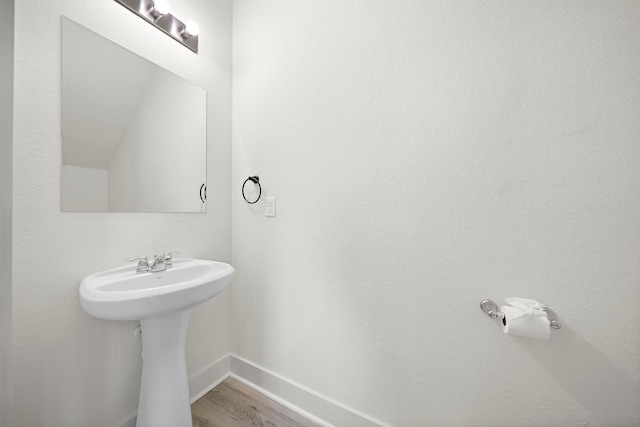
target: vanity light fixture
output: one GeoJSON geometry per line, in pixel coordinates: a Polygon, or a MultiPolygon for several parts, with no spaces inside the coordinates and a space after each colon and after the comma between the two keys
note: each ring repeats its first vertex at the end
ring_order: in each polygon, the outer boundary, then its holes
{"type": "Polygon", "coordinates": [[[188,38],[196,36],[198,36],[199,32],[199,26],[195,21],[191,20],[188,20],[180,32],[183,38],[188,38]]]}
{"type": "Polygon", "coordinates": [[[168,2],[164,0],[156,0],[152,2],[150,10],[151,15],[157,20],[162,16],[170,13],[170,6],[168,2]]]}
{"type": "Polygon", "coordinates": [[[170,6],[167,0],[114,0],[124,6],[129,10],[164,32],[194,52],[198,54],[198,43],[199,25],[194,21],[190,20],[184,23],[170,13],[170,6]]]}

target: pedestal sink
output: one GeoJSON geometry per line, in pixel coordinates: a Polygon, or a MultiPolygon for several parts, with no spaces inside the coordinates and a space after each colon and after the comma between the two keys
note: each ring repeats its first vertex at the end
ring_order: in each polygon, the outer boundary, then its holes
{"type": "Polygon", "coordinates": [[[126,266],[97,273],[86,277],[81,281],[79,292],[81,305],[88,314],[98,318],[114,320],[139,320],[141,324],[144,359],[137,422],[137,427],[192,427],[192,422],[185,359],[185,342],[191,308],[213,297],[230,285],[235,269],[227,263],[195,259],[174,259],[172,267],[160,272],[136,273],[136,266],[126,266]]]}

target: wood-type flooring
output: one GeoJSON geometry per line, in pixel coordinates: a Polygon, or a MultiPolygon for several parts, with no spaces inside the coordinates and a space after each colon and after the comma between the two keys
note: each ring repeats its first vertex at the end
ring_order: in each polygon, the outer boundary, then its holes
{"type": "Polygon", "coordinates": [[[192,404],[193,427],[320,427],[320,426],[261,394],[232,378],[228,378],[197,401],[192,404]]]}

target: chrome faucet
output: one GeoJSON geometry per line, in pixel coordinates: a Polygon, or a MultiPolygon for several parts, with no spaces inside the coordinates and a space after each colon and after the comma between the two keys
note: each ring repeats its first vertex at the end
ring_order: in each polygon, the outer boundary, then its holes
{"type": "Polygon", "coordinates": [[[149,272],[158,272],[163,271],[173,266],[172,261],[173,257],[171,256],[180,252],[166,252],[159,256],[155,254],[153,260],[149,266],[149,272]]]}
{"type": "Polygon", "coordinates": [[[177,254],[180,252],[166,252],[159,256],[155,254],[150,264],[145,255],[125,259],[126,262],[139,261],[137,266],[136,273],[159,272],[164,271],[169,268],[173,267],[172,261],[173,257],[172,256],[173,254],[177,254]]]}

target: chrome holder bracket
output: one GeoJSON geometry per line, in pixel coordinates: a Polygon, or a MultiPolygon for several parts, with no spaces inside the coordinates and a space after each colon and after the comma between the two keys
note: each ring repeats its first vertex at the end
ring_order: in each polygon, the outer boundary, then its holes
{"type": "Polygon", "coordinates": [[[550,327],[554,329],[559,329],[562,327],[561,326],[557,319],[557,315],[552,309],[545,307],[541,309],[547,313],[547,317],[550,323],[550,327]]]}
{"type": "MultiPolygon", "coordinates": [[[[494,301],[489,299],[481,300],[480,306],[481,310],[486,314],[493,319],[504,319],[504,313],[500,312],[498,306],[494,301]]],[[[549,321],[550,327],[554,329],[560,329],[561,326],[558,320],[557,315],[553,310],[547,307],[540,309],[545,312],[549,321]]]]}
{"type": "Polygon", "coordinates": [[[504,313],[498,311],[498,307],[496,303],[490,299],[486,299],[480,302],[480,306],[481,310],[486,314],[493,319],[500,319],[504,318],[504,313]]]}

